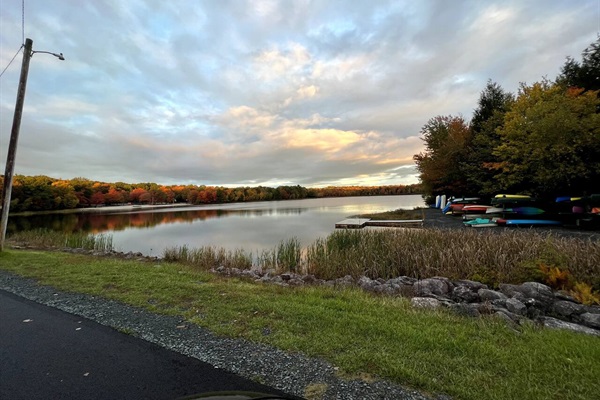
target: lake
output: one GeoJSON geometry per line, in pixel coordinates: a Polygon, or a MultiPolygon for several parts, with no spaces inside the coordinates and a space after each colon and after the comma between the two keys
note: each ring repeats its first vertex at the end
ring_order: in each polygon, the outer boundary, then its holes
{"type": "Polygon", "coordinates": [[[13,216],[9,218],[8,233],[37,228],[45,228],[67,232],[111,233],[115,250],[127,252],[131,251],[159,257],[167,247],[186,245],[192,247],[211,246],[222,247],[229,250],[242,249],[257,254],[263,250],[271,250],[283,240],[297,238],[304,247],[320,237],[326,237],[335,230],[335,223],[353,215],[426,206],[420,194],[399,196],[348,197],[241,203],[166,208],[133,212],[111,212],[108,206],[105,212],[37,215],[31,216],[13,216]]]}

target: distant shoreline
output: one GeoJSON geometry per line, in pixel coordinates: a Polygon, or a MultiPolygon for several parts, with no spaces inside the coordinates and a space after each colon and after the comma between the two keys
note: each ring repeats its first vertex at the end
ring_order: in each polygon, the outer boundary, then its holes
{"type": "Polygon", "coordinates": [[[187,203],[174,203],[172,204],[140,205],[132,205],[134,204],[111,206],[107,206],[89,207],[59,210],[37,211],[31,211],[15,213],[11,213],[10,216],[26,216],[37,215],[60,214],[98,213],[105,213],[103,214],[112,213],[134,211],[143,211],[166,208],[180,208],[191,207],[195,205],[187,203]]]}

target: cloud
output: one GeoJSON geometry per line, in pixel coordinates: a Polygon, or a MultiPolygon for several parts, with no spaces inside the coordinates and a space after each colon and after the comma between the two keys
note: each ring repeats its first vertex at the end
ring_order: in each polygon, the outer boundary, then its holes
{"type": "MultiPolygon", "coordinates": [[[[593,2],[567,3],[557,0],[471,2],[455,1],[451,5],[444,1],[403,2],[378,0],[368,2],[260,1],[179,2],[98,0],[73,7],[68,1],[27,3],[25,33],[34,40],[34,49],[65,53],[66,62],[37,53],[31,63],[17,162],[17,173],[65,177],[82,176],[105,181],[152,181],[165,184],[186,183],[226,185],[297,184],[308,186],[409,183],[417,181],[412,155],[422,150],[419,129],[434,115],[461,114],[468,119],[488,78],[514,92],[521,81],[530,82],[557,75],[566,55],[576,57],[596,38],[598,13],[593,2]]],[[[21,4],[3,2],[0,18],[0,61],[6,66],[21,44],[21,4]]],[[[0,80],[0,150],[7,148],[21,60],[19,56],[0,80]]]]}

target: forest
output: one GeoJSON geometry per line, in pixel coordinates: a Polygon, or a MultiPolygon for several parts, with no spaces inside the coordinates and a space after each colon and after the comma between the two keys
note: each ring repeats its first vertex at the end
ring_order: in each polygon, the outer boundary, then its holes
{"type": "Polygon", "coordinates": [[[578,196],[600,193],[600,36],[583,51],[581,61],[568,57],[554,82],[546,78],[529,85],[521,83],[516,95],[505,91],[500,85],[490,80],[481,94],[470,122],[460,115],[437,116],[430,119],[421,129],[421,137],[425,144],[425,150],[414,156],[425,196],[430,200],[434,196],[444,194],[457,197],[470,196],[488,197],[500,193],[526,194],[549,200],[555,196],[578,196]]]}
{"type": "MultiPolygon", "coordinates": [[[[68,180],[57,179],[46,176],[30,176],[16,175],[13,179],[13,186],[10,207],[10,212],[43,211],[130,204],[171,204],[176,203],[203,204],[260,201],[352,196],[421,194],[420,185],[407,185],[367,187],[354,186],[315,188],[307,188],[300,186],[280,186],[276,188],[264,187],[241,187],[233,188],[199,185],[176,185],[166,186],[153,183],[143,183],[131,184],[122,182],[108,183],[95,181],[80,177],[68,180]]],[[[0,178],[1,186],[4,178],[0,178]]]]}

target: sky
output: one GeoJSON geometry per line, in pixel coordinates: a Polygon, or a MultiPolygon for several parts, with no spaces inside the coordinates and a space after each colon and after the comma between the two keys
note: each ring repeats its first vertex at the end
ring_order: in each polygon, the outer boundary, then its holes
{"type": "MultiPolygon", "coordinates": [[[[0,68],[6,68],[26,37],[33,39],[33,51],[64,52],[65,62],[45,53],[34,54],[31,60],[14,174],[41,175],[65,179],[80,177],[107,182],[248,186],[302,185],[306,187],[410,184],[419,181],[412,156],[424,150],[419,130],[437,115],[460,115],[469,120],[488,79],[515,94],[521,82],[528,84],[557,76],[568,55],[580,61],[582,51],[597,38],[600,27],[600,0],[424,0],[420,1],[348,0],[214,0],[198,1],[170,0],[26,0],[23,25],[21,0],[0,0],[0,68]]],[[[0,168],[4,171],[22,59],[20,52],[0,79],[0,168]]]]}

